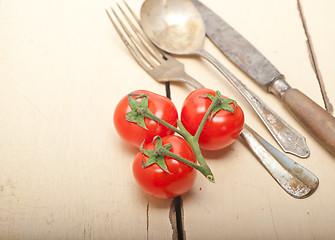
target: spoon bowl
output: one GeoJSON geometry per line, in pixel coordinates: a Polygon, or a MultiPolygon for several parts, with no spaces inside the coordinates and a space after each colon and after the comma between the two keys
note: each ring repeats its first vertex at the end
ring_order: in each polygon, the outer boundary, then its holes
{"type": "Polygon", "coordinates": [[[182,55],[194,54],[196,52],[202,47],[205,37],[205,26],[200,14],[190,1],[186,0],[172,0],[168,1],[160,0],[156,0],[152,1],[145,1],[142,6],[141,11],[141,20],[142,26],[146,33],[153,43],[165,51],[175,54],[182,55]]]}

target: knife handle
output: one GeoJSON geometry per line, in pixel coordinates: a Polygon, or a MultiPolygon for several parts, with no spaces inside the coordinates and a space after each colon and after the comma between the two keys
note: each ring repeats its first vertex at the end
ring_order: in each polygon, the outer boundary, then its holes
{"type": "Polygon", "coordinates": [[[300,91],[288,86],[283,77],[275,81],[268,90],[276,94],[280,97],[282,101],[289,110],[320,142],[331,154],[335,156],[335,118],[324,109],[317,104],[312,100],[300,91]]]}

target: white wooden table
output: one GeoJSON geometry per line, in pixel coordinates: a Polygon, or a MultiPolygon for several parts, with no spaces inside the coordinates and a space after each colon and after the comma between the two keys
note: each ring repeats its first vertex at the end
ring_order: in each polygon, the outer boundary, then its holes
{"type": "MultiPolygon", "coordinates": [[[[158,200],[146,195],[137,187],[131,172],[132,161],[137,151],[120,140],[114,128],[112,119],[114,107],[119,99],[131,91],[138,89],[145,89],[165,95],[165,85],[154,82],[135,62],[119,38],[105,14],[105,8],[113,5],[114,1],[66,0],[0,0],[0,239],[169,239],[178,237],[174,219],[172,200],[158,200]]],[[[216,183],[212,184],[199,174],[194,188],[180,199],[184,234],[178,236],[190,239],[335,239],[335,160],[287,111],[276,97],[265,92],[224,57],[207,39],[204,46],[255,92],[267,102],[288,122],[306,137],[312,155],[306,159],[290,157],[316,174],[321,182],[318,190],[310,197],[302,200],[294,199],[282,190],[256,159],[241,139],[225,150],[204,154],[215,175],[216,183]]],[[[289,84],[299,89],[319,104],[325,106],[316,73],[312,67],[307,38],[314,51],[314,57],[331,103],[335,104],[334,60],[335,56],[335,2],[331,0],[300,0],[300,4],[293,0],[270,1],[266,0],[202,0],[213,9],[260,50],[286,77],[289,84]],[[304,15],[304,25],[301,16],[301,11],[304,15]]],[[[247,123],[272,144],[278,146],[246,102],[232,86],[207,61],[197,58],[179,58],[185,65],[187,72],[205,85],[237,100],[244,109],[247,123]]],[[[186,86],[171,85],[172,98],[178,109],[192,88],[186,86]]],[[[127,0],[137,14],[143,1],[127,0]]]]}

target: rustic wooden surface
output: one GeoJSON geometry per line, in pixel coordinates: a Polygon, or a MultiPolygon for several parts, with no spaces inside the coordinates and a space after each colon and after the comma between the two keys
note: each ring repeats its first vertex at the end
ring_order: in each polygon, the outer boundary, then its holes
{"type": "MultiPolygon", "coordinates": [[[[138,189],[131,173],[131,164],[137,150],[121,141],[113,127],[113,110],[118,100],[132,90],[146,89],[165,95],[165,86],[155,82],[135,63],[105,15],[105,8],[114,5],[114,1],[66,0],[0,0],[0,225],[0,239],[170,239],[174,236],[172,200],[162,201],[148,196],[138,189]]],[[[290,157],[316,174],[321,181],[317,191],[307,199],[297,200],[285,193],[256,160],[241,139],[227,149],[217,152],[204,152],[205,156],[216,177],[216,183],[212,184],[199,175],[193,189],[181,198],[185,239],[335,239],[335,189],[335,160],[286,110],[277,98],[265,92],[230,63],[207,39],[204,47],[214,55],[293,126],[306,137],[312,155],[306,159],[290,157]]],[[[334,62],[335,56],[335,2],[331,0],[270,1],[264,0],[249,1],[245,0],[202,0],[205,4],[212,8],[259,49],[286,77],[289,83],[306,94],[320,105],[325,107],[318,80],[322,78],[330,103],[335,104],[334,62]],[[313,48],[314,56],[313,61],[317,63],[317,73],[312,67],[308,44],[313,48]]],[[[185,65],[187,72],[206,85],[236,99],[244,109],[248,124],[275,146],[279,148],[247,103],[229,83],[207,61],[197,58],[179,58],[185,65]]],[[[171,85],[172,99],[180,109],[183,100],[192,88],[179,85],[171,85]]],[[[137,14],[143,1],[127,0],[137,14]]]]}

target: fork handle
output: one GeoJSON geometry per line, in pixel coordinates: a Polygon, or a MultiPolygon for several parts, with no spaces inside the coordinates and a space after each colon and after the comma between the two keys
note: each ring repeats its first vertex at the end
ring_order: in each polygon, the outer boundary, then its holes
{"type": "Polygon", "coordinates": [[[181,81],[186,83],[187,84],[188,84],[197,89],[201,88],[205,88],[205,86],[203,85],[195,79],[186,73],[185,72],[183,73],[179,73],[179,76],[177,78],[173,79],[169,79],[169,81],[181,81]]]}

